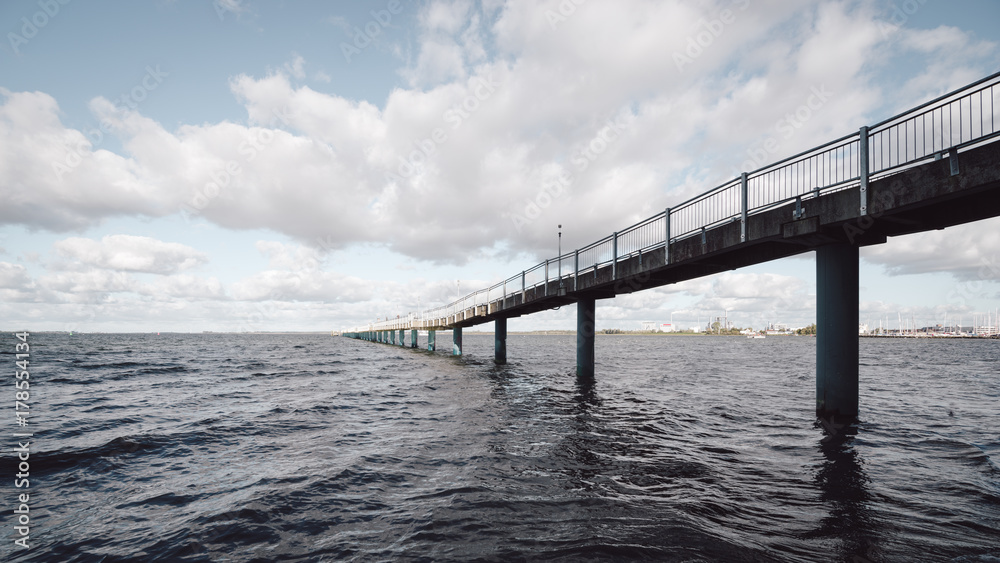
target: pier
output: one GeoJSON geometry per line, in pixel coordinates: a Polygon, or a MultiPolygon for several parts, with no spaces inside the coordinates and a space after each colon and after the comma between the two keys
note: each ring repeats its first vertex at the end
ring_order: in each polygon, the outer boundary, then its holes
{"type": "Polygon", "coordinates": [[[453,354],[462,354],[462,328],[495,322],[495,362],[506,363],[507,319],[576,303],[577,316],[577,376],[595,378],[594,344],[597,300],[679,282],[812,251],[816,251],[817,303],[816,413],[823,418],[854,419],[858,414],[858,280],[860,247],[885,243],[889,237],[949,227],[1000,215],[1000,111],[1000,77],[997,73],[874,125],[866,125],[843,137],[738,177],[591,244],[544,261],[495,284],[466,295],[452,303],[398,319],[379,321],[344,331],[344,336],[379,342],[404,344],[405,330],[410,332],[410,346],[417,347],[417,331],[428,331],[428,350],[435,350],[435,331],[450,330],[453,334],[453,354]]]}

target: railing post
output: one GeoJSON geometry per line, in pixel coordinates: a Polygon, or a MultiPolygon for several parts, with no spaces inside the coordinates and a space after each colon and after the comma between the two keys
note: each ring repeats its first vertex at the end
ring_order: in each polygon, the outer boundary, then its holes
{"type": "Polygon", "coordinates": [[[617,265],[617,237],[618,233],[614,231],[613,236],[613,250],[612,273],[612,279],[615,280],[617,279],[616,273],[617,265]]]}
{"type": "Polygon", "coordinates": [[[574,253],[574,281],[573,288],[575,292],[578,288],[577,281],[579,273],[579,250],[577,249],[574,253]]]}
{"type": "Polygon", "coordinates": [[[867,215],[867,205],[868,199],[867,195],[869,180],[869,158],[868,135],[868,126],[861,126],[859,136],[859,163],[860,185],[860,215],[863,216],[867,215]]]}
{"type": "Polygon", "coordinates": [[[526,290],[525,275],[525,271],[522,271],[522,305],[524,304],[526,300],[525,298],[526,290]]]}
{"type": "Polygon", "coordinates": [[[748,174],[744,171],[740,176],[741,186],[741,242],[746,242],[747,238],[747,232],[748,196],[748,174]]]}
{"type": "Polygon", "coordinates": [[[548,258],[545,262],[545,272],[544,295],[548,297],[549,274],[549,261],[548,258]]]}
{"type": "Polygon", "coordinates": [[[671,227],[670,220],[670,209],[669,207],[665,209],[665,264],[670,264],[670,251],[669,253],[671,227]]]}
{"type": "Polygon", "coordinates": [[[506,279],[504,279],[503,284],[503,299],[501,307],[501,309],[505,309],[506,307],[506,300],[507,296],[506,287],[506,279]]]}

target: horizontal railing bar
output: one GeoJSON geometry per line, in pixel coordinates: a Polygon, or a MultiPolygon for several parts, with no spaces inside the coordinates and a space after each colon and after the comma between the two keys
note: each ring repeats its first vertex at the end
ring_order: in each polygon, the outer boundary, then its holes
{"type": "MultiPolygon", "coordinates": [[[[783,164],[787,163],[805,155],[824,149],[833,145],[845,141],[849,141],[835,148],[840,148],[844,146],[848,146],[858,140],[858,133],[852,133],[823,145],[810,149],[750,172],[748,172],[748,179],[760,177],[761,173],[769,173],[779,169],[784,168],[783,164]]],[[[821,151],[825,153],[830,151],[821,151]]]]}
{"type": "Polygon", "coordinates": [[[909,116],[920,110],[943,101],[973,88],[994,79],[1000,78],[1000,72],[986,77],[929,101],[914,108],[912,108],[893,117],[889,118],[869,127],[870,132],[887,124],[905,116],[909,116]]]}
{"type": "Polygon", "coordinates": [[[718,192],[732,187],[739,184],[740,180],[738,179],[728,181],[704,193],[671,207],[671,214],[673,215],[675,211],[679,211],[684,208],[688,207],[692,204],[702,200],[707,199],[709,195],[714,195],[718,192]]]}

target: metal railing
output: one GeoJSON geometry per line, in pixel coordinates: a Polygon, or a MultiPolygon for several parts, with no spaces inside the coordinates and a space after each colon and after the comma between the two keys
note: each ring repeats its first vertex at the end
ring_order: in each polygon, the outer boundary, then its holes
{"type": "Polygon", "coordinates": [[[746,240],[746,221],[748,216],[800,199],[810,198],[860,185],[859,211],[862,216],[867,213],[867,182],[969,147],[993,141],[1000,137],[1000,73],[996,73],[874,125],[748,173],[584,247],[541,263],[492,286],[467,295],[451,303],[400,319],[382,321],[347,332],[388,330],[404,321],[408,327],[421,328],[437,323],[451,325],[447,318],[459,315],[484,315],[509,306],[508,301],[518,295],[524,304],[527,292],[544,286],[546,294],[553,294],[558,284],[561,263],[563,284],[572,292],[579,277],[610,265],[615,279],[617,262],[640,252],[666,247],[676,241],[729,222],[741,222],[741,240],[746,240]]]}

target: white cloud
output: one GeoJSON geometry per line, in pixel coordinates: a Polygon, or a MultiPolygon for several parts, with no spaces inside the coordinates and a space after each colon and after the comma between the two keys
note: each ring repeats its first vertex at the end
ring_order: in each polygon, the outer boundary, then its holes
{"type": "Polygon", "coordinates": [[[255,246],[260,253],[269,258],[269,268],[273,269],[298,270],[312,270],[318,268],[322,260],[322,255],[317,249],[300,245],[290,245],[274,241],[263,241],[257,241],[255,246]]]}
{"type": "Polygon", "coordinates": [[[447,1],[435,0],[428,5],[420,14],[419,19],[421,26],[429,32],[441,32],[449,34],[453,34],[458,32],[467,25],[469,14],[473,4],[468,0],[447,1]]]}
{"type": "Polygon", "coordinates": [[[228,11],[233,13],[238,16],[246,12],[248,8],[246,4],[244,4],[244,0],[213,0],[217,11],[222,12],[228,11]]]}
{"type": "MultiPolygon", "coordinates": [[[[177,211],[172,195],[144,181],[150,171],[125,158],[100,147],[110,128],[95,127],[86,131],[64,128],[59,119],[59,108],[52,96],[39,92],[13,92],[0,88],[0,182],[0,191],[4,204],[0,210],[0,222],[61,231],[76,229],[95,224],[102,218],[120,215],[160,216],[177,211]]],[[[142,119],[133,115],[129,119],[135,123],[142,119]]],[[[107,110],[113,113],[110,103],[106,103],[107,110]]]]}
{"type": "Polygon", "coordinates": [[[54,249],[63,257],[86,265],[104,269],[160,274],[171,274],[203,264],[208,260],[206,255],[182,244],[164,242],[149,237],[128,235],[108,235],[97,241],[90,239],[74,237],[58,241],[54,244],[54,249]]]}
{"type": "MultiPolygon", "coordinates": [[[[156,216],[187,209],[229,229],[273,228],[312,246],[340,248],[355,242],[378,242],[406,255],[437,262],[461,262],[471,254],[502,241],[511,252],[544,250],[553,224],[569,223],[568,241],[580,246],[724,181],[737,172],[755,146],[775,133],[775,123],[804,103],[816,86],[832,92],[831,99],[767,157],[770,161],[847,132],[864,123],[883,98],[864,62],[885,41],[865,7],[841,3],[808,5],[792,12],[781,2],[761,2],[736,13],[733,22],[681,72],[668,57],[729,4],[694,7],[681,3],[585,4],[553,31],[544,14],[560,4],[508,3],[489,28],[478,24],[482,14],[468,2],[432,3],[421,12],[420,56],[411,71],[436,77],[432,89],[396,89],[382,107],[291,85],[285,73],[301,77],[305,61],[297,54],[284,72],[260,78],[236,76],[230,89],[247,108],[251,126],[229,123],[185,125],[172,132],[136,112],[116,112],[106,100],[96,98],[91,108],[123,138],[126,157],[87,144],[85,134],[61,126],[55,101],[43,94],[9,94],[0,116],[3,193],[11,203],[0,214],[5,221],[52,229],[78,228],[117,214],[156,216]],[[56,183],[50,165],[74,145],[86,149],[84,161],[56,183]],[[609,118],[628,118],[629,127],[608,144],[598,139],[609,118]],[[560,197],[547,198],[542,186],[562,173],[573,177],[560,197]],[[484,36],[499,49],[491,59],[468,66],[481,53],[484,36]],[[531,204],[546,203],[537,220],[517,222],[531,204]],[[595,140],[602,149],[585,162],[573,160],[595,140]],[[29,185],[47,202],[44,214],[25,194],[29,185]],[[742,70],[721,76],[726,64],[742,70]]],[[[955,73],[977,73],[983,48],[952,29],[897,43],[898,57],[914,49],[949,62],[955,73]],[[966,57],[963,64],[953,62],[955,48],[966,57]]],[[[928,95],[930,86],[914,78],[914,95],[928,95]]]]}
{"type": "Polygon", "coordinates": [[[799,326],[807,324],[815,316],[815,296],[809,292],[814,290],[799,278],[785,275],[735,272],[726,272],[706,279],[712,284],[707,288],[699,287],[697,293],[691,293],[696,299],[694,304],[684,309],[682,313],[717,316],[729,313],[730,319],[738,319],[746,325],[762,328],[769,322],[784,322],[799,326]]]}
{"type": "Polygon", "coordinates": [[[138,293],[159,300],[173,301],[178,299],[190,301],[205,300],[227,300],[224,288],[220,281],[214,277],[204,278],[188,274],[179,274],[161,277],[149,284],[143,284],[134,290],[138,293]]]}
{"type": "Polygon", "coordinates": [[[863,248],[860,255],[870,263],[882,265],[890,275],[904,275],[941,272],[949,272],[960,280],[1000,281],[1000,217],[957,226],[939,231],[930,231],[893,238],[890,244],[877,245],[863,248]]]}
{"type": "Polygon", "coordinates": [[[300,79],[305,78],[306,74],[304,69],[305,65],[305,59],[300,55],[293,53],[293,61],[287,62],[283,65],[286,72],[295,78],[300,79]]]}
{"type": "Polygon", "coordinates": [[[8,289],[19,290],[31,287],[32,282],[25,267],[20,265],[6,262],[0,262],[0,289],[8,289]]]}
{"type": "Polygon", "coordinates": [[[425,42],[421,46],[421,51],[416,69],[409,75],[411,83],[418,86],[426,84],[440,84],[450,80],[465,78],[465,72],[463,52],[461,46],[449,41],[434,40],[425,42]]]}
{"type": "Polygon", "coordinates": [[[375,296],[372,286],[368,282],[336,273],[316,270],[308,271],[264,270],[231,285],[231,293],[235,299],[246,301],[261,301],[265,300],[286,301],[346,302],[358,302],[370,300],[375,296]]]}
{"type": "Polygon", "coordinates": [[[69,271],[47,274],[40,277],[38,283],[44,289],[65,294],[73,294],[84,300],[90,300],[107,293],[126,292],[132,291],[137,287],[134,279],[126,273],[107,270],[90,269],[83,271],[69,271]]]}
{"type": "MultiPolygon", "coordinates": [[[[860,126],[972,80],[995,68],[996,45],[957,28],[917,29],[911,22],[886,35],[870,3],[754,1],[694,3],[641,1],[567,3],[560,0],[480,4],[465,1],[425,3],[420,9],[414,55],[400,72],[410,85],[392,90],[384,100],[365,101],[298,86],[308,73],[321,83],[331,81],[323,71],[306,73],[306,60],[298,54],[267,76],[234,75],[229,90],[247,112],[246,123],[222,121],[168,127],[140,112],[118,110],[106,98],[93,98],[89,107],[103,129],[78,131],[63,124],[57,100],[44,93],[0,91],[0,222],[60,232],[91,227],[112,216],[160,217],[185,211],[229,229],[267,229],[294,239],[295,245],[261,240],[256,246],[269,260],[268,268],[231,285],[185,273],[209,260],[193,248],[140,237],[70,238],[55,244],[60,256],[76,263],[32,281],[21,266],[0,269],[0,282],[22,297],[73,292],[154,301],[166,311],[171,300],[202,300],[223,307],[227,301],[281,299],[342,306],[357,315],[414,306],[416,300],[451,294],[432,280],[401,288],[322,270],[325,252],[358,244],[382,245],[419,263],[458,263],[484,254],[531,259],[554,255],[554,225],[564,224],[563,248],[577,248],[733,177],[766,138],[776,137],[779,147],[765,156],[769,162],[856,130],[860,126]],[[776,124],[806,101],[816,86],[832,93],[821,109],[788,136],[778,133],[776,124]],[[685,49],[728,8],[734,18],[694,56],[685,49]],[[554,27],[547,13],[568,4],[577,7],[554,27]],[[901,72],[903,85],[885,78],[884,70],[912,64],[901,72]],[[121,155],[108,150],[112,134],[122,142],[121,155]],[[570,178],[557,190],[543,188],[561,176],[570,178]],[[675,52],[692,58],[678,69],[675,52]],[[146,284],[141,273],[162,276],[146,284]],[[610,136],[609,119],[619,123],[610,136]]],[[[729,308],[763,316],[782,308],[806,314],[812,303],[802,282],[793,278],[732,274],[615,300],[621,318],[639,315],[665,296],[700,298],[686,307],[705,311],[729,308]]],[[[889,252],[866,249],[864,257],[896,274],[947,271],[969,280],[1000,250],[997,238],[959,229],[924,235],[889,252]]],[[[234,1],[221,6],[240,13],[246,6],[234,1]]]]}

